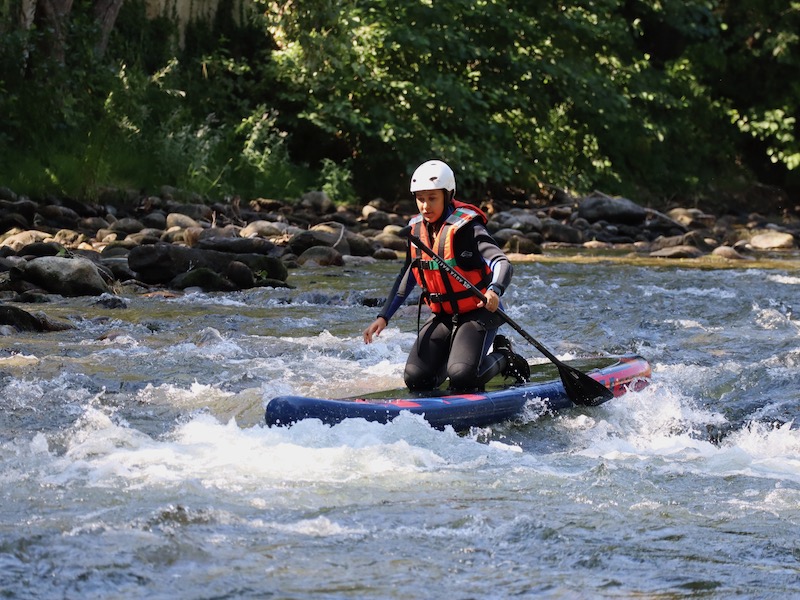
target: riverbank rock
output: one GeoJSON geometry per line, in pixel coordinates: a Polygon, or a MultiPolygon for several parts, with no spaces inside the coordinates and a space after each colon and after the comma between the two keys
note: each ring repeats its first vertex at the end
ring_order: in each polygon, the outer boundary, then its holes
{"type": "MultiPolygon", "coordinates": [[[[68,330],[75,328],[70,324],[51,320],[45,315],[34,315],[26,311],[10,305],[0,304],[0,324],[6,327],[10,327],[17,331],[35,331],[39,332],[68,330]]],[[[0,329],[0,335],[2,335],[2,329],[0,329]]]]}
{"type": "MultiPolygon", "coordinates": [[[[260,286],[286,287],[291,268],[334,268],[377,260],[403,260],[408,242],[396,234],[416,212],[416,204],[406,195],[392,202],[377,197],[359,209],[336,206],[326,194],[314,191],[292,201],[258,198],[246,202],[238,197],[205,202],[198,196],[164,186],[156,195],[124,190],[104,190],[98,203],[52,198],[35,201],[6,190],[0,197],[0,275],[0,291],[16,293],[19,298],[34,299],[48,294],[99,295],[108,292],[109,286],[150,291],[155,287],[180,290],[194,288],[210,291],[240,290],[260,286]]],[[[663,212],[624,197],[617,197],[596,191],[582,198],[560,191],[552,197],[553,205],[542,204],[537,198],[489,199],[480,206],[490,215],[486,228],[506,251],[520,257],[545,253],[552,250],[582,252],[621,249],[647,257],[691,259],[709,255],[728,260],[751,259],[761,253],[795,252],[800,242],[800,207],[769,218],[757,213],[729,212],[720,216],[697,207],[670,206],[663,212]]]]}
{"type": "Polygon", "coordinates": [[[160,243],[152,245],[137,246],[129,252],[128,261],[130,267],[143,282],[154,284],[167,284],[179,276],[196,269],[206,269],[216,273],[224,273],[234,261],[247,266],[254,275],[253,280],[268,280],[274,282],[285,282],[288,275],[288,270],[281,260],[264,254],[248,253],[233,253],[193,248],[173,244],[160,243]]]}
{"type": "Polygon", "coordinates": [[[785,232],[773,231],[768,231],[757,233],[750,238],[750,244],[752,248],[759,250],[788,249],[796,248],[797,244],[794,235],[785,232]]]}
{"type": "Polygon", "coordinates": [[[590,223],[602,221],[635,225],[643,223],[647,216],[647,210],[627,198],[617,197],[611,197],[604,194],[597,193],[583,199],[579,204],[578,215],[590,223]]]}
{"type": "Polygon", "coordinates": [[[82,258],[64,258],[56,256],[42,256],[16,265],[10,270],[11,282],[24,281],[35,285],[49,293],[58,294],[68,297],[87,295],[96,296],[109,292],[108,286],[97,265],[89,260],[82,258]]]}

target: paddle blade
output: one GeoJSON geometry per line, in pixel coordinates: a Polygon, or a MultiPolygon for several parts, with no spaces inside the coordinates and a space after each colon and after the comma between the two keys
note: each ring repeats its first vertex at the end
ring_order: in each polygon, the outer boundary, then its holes
{"type": "Polygon", "coordinates": [[[613,392],[604,385],[586,374],[561,362],[558,366],[559,372],[567,394],[573,403],[581,405],[592,406],[597,406],[613,398],[614,396],[613,392]]]}

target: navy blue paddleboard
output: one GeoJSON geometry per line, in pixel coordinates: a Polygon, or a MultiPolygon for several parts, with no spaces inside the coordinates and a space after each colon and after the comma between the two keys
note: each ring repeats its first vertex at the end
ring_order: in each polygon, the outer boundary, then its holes
{"type": "MultiPolygon", "coordinates": [[[[504,421],[520,413],[528,401],[541,399],[549,409],[557,410],[574,406],[567,394],[561,379],[549,381],[518,384],[483,392],[460,394],[450,394],[440,390],[423,394],[411,393],[406,389],[401,398],[396,390],[388,397],[372,394],[366,397],[331,399],[296,396],[281,396],[273,398],[267,403],[265,417],[268,426],[287,426],[304,419],[317,419],[331,426],[349,418],[361,418],[386,424],[404,411],[421,415],[435,428],[450,426],[457,430],[504,421]]],[[[613,392],[615,397],[623,394],[631,388],[640,389],[646,385],[651,372],[650,364],[642,357],[635,355],[625,355],[609,366],[586,373],[613,392]]]]}

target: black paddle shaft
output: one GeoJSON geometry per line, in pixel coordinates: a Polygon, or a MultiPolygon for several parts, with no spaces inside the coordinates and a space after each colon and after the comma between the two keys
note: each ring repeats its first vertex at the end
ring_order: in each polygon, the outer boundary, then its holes
{"type": "MultiPolygon", "coordinates": [[[[592,406],[599,405],[615,396],[606,386],[582,372],[562,362],[543,345],[529,334],[500,308],[496,311],[500,317],[538,350],[557,367],[566,391],[573,403],[592,406]]],[[[487,299],[483,293],[416,236],[411,233],[411,227],[407,226],[398,233],[402,237],[407,237],[411,242],[428,255],[453,278],[485,303],[487,299]]]]}

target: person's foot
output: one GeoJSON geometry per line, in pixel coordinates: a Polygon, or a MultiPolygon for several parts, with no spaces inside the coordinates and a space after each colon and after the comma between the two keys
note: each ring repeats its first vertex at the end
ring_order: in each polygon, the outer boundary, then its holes
{"type": "Polygon", "coordinates": [[[500,373],[507,378],[514,378],[518,384],[527,382],[530,376],[530,367],[527,361],[521,356],[513,352],[510,340],[502,335],[496,335],[493,345],[495,350],[505,354],[507,359],[507,365],[500,373]]]}

